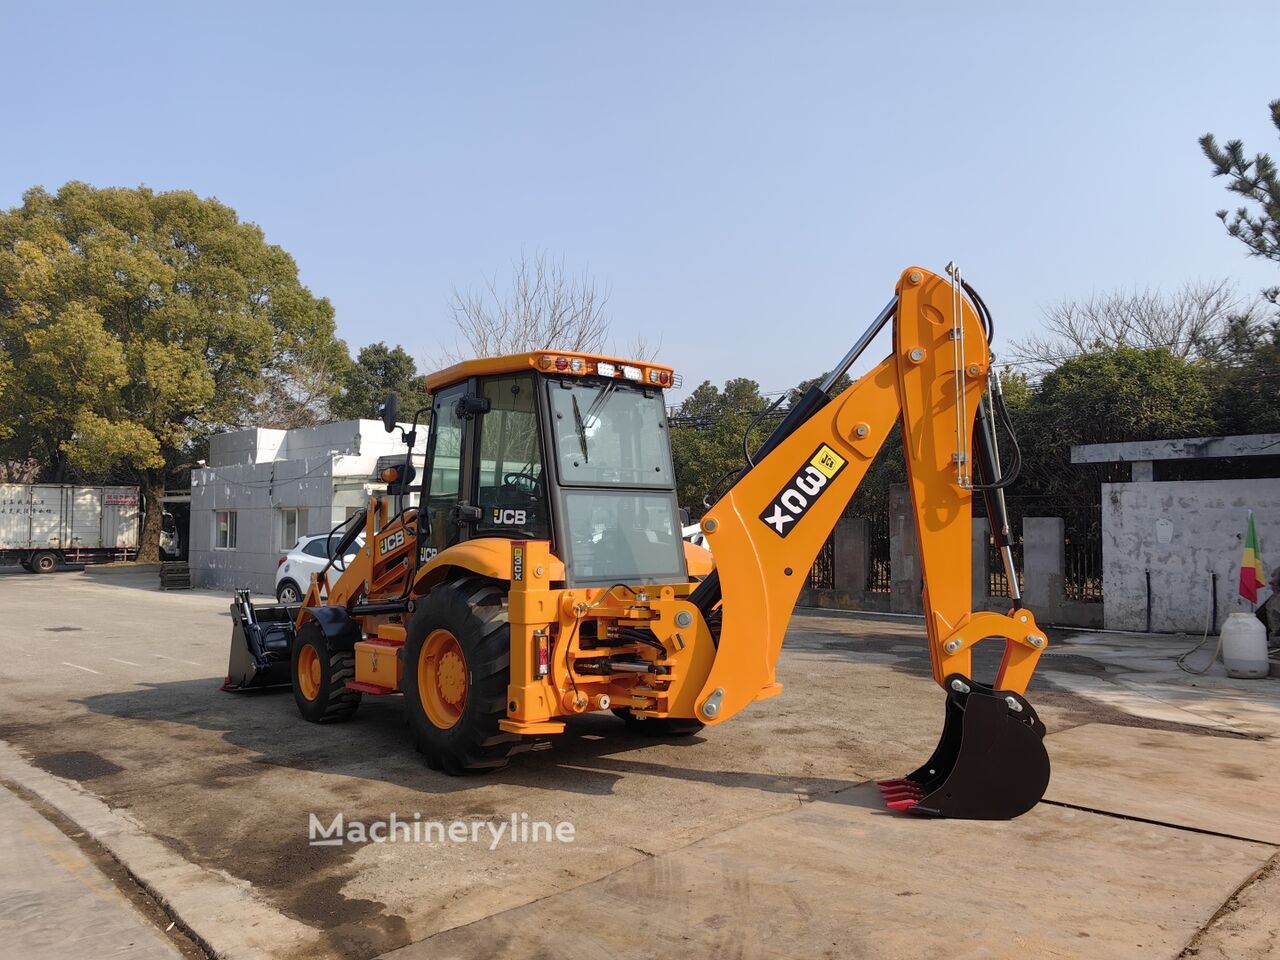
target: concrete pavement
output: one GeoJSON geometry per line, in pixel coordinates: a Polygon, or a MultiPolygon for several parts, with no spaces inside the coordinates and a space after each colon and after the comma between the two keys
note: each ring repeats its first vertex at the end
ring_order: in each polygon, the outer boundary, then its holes
{"type": "Polygon", "coordinates": [[[1275,781],[1231,775],[1276,769],[1280,686],[1267,680],[1242,690],[1171,676],[1163,662],[1190,642],[1057,636],[1029,695],[1048,725],[1058,799],[1007,825],[922,820],[885,813],[867,780],[909,770],[932,749],[941,719],[941,694],[931,685],[919,621],[871,619],[808,611],[797,614],[779,669],[785,693],[700,736],[661,743],[628,735],[610,716],[592,716],[492,777],[453,779],[426,770],[408,744],[397,702],[369,698],[348,724],[316,728],[299,720],[288,693],[235,696],[218,692],[230,630],[226,596],[201,592],[157,593],[153,574],[96,576],[89,572],[56,577],[0,577],[0,738],[0,776],[17,780],[90,831],[222,956],[369,957],[399,949],[405,956],[653,956],[656,940],[689,956],[1053,957],[1177,957],[1184,949],[1261,960],[1270,948],[1255,932],[1275,925],[1276,910],[1264,896],[1277,843],[1265,821],[1275,781]],[[312,812],[327,823],[336,815],[496,822],[517,813],[576,825],[572,844],[309,844],[306,827],[312,812]],[[1130,767],[1156,788],[1133,791],[1130,767]]]}
{"type": "Polygon", "coordinates": [[[91,957],[116,960],[178,960],[182,954],[117,888],[79,848],[77,844],[9,790],[0,785],[0,848],[0,936],[4,955],[32,960],[66,960],[71,957],[91,957]]]}

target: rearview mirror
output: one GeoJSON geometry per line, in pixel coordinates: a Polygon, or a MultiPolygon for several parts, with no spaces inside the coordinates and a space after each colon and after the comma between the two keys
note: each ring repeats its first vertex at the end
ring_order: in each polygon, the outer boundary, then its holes
{"type": "Polygon", "coordinates": [[[379,413],[386,432],[391,433],[396,429],[398,418],[398,399],[396,393],[389,393],[379,407],[379,413]]]}

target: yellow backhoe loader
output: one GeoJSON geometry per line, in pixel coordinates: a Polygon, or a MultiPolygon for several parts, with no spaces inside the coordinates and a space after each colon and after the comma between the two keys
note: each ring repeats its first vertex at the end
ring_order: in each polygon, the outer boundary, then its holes
{"type": "MultiPolygon", "coordinates": [[[[798,399],[700,522],[710,551],[682,540],[664,399],[674,371],[654,363],[554,350],[464,362],[425,378],[426,403],[403,433],[412,451],[420,416],[430,414],[424,477],[417,484],[410,457],[384,475],[388,491],[332,534],[331,565],[313,579],[301,606],[255,608],[246,591],[236,595],[229,690],[289,682],[301,715],[316,723],[348,720],[365,696],[402,695],[411,733],[430,767],[457,774],[501,768],[521,745],[563,731],[567,716],[609,710],[636,728],[674,737],[721,724],[753,703],[783,692],[774,672],[793,607],[813,562],[895,423],[900,422],[923,570],[925,623],[933,677],[946,693],[944,728],[936,750],[917,771],[880,785],[889,807],[915,814],[985,819],[1014,818],[1037,804],[1050,778],[1042,724],[1024,695],[1047,638],[1015,595],[1008,613],[971,612],[971,500],[981,494],[1016,593],[1003,491],[1016,473],[1016,440],[1007,473],[997,453],[997,423],[1013,438],[990,355],[991,315],[978,295],[951,266],[946,277],[913,266],[902,273],[892,299],[823,382],[798,399]],[[880,364],[836,396],[833,387],[890,321],[894,348],[880,364]],[[972,649],[989,638],[1004,644],[1003,661],[987,684],[973,678],[972,649]],[[341,568],[361,530],[364,546],[341,568]]],[[[391,396],[381,411],[388,431],[397,429],[398,404],[391,396]]]]}

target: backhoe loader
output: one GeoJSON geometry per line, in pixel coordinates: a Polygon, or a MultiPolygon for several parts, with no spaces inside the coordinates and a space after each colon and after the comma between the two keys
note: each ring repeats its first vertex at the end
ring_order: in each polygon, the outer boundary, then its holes
{"type": "Polygon", "coordinates": [[[412,451],[420,418],[429,414],[429,439],[420,483],[409,458],[383,475],[388,490],[332,534],[331,557],[344,558],[363,530],[364,544],[348,564],[337,558],[312,581],[300,606],[255,608],[246,591],[233,603],[233,643],[227,690],[289,682],[300,714],[317,724],[348,720],[366,696],[402,695],[413,739],[430,767],[457,774],[498,769],[522,746],[562,731],[569,716],[607,710],[638,729],[675,737],[720,724],[755,702],[783,692],[774,672],[792,611],[813,562],[895,423],[900,422],[922,565],[925,624],[933,678],[946,691],[943,731],[933,755],[914,772],[879,784],[891,809],[925,815],[997,820],[1019,816],[1040,801],[1050,777],[1042,724],[1024,694],[1047,639],[1017,595],[1003,491],[1017,471],[1016,439],[1007,473],[997,451],[997,424],[1012,438],[989,348],[992,318],[978,294],[951,265],[943,276],[915,266],[904,271],[889,302],[826,378],[799,398],[700,521],[710,551],[682,540],[664,397],[675,376],[666,365],[553,349],[463,362],[425,378],[426,404],[398,428],[398,402],[390,396],[381,411],[388,431],[400,429],[412,451]],[[981,494],[1016,594],[1007,613],[971,612],[971,502],[981,494]],[[881,330],[892,322],[892,354],[841,393],[833,388],[881,330]],[[972,649],[988,638],[1005,645],[998,672],[984,684],[973,676],[972,649]]]}

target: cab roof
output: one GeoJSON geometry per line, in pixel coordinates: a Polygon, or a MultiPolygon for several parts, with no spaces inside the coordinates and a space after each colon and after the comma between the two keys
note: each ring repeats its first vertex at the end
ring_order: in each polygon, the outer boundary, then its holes
{"type": "Polygon", "coordinates": [[[633,381],[651,387],[661,389],[676,385],[676,375],[671,367],[650,362],[570,351],[535,351],[496,357],[480,358],[459,363],[425,377],[423,382],[427,393],[432,393],[470,378],[532,371],[559,375],[578,376],[595,375],[633,381]]]}

